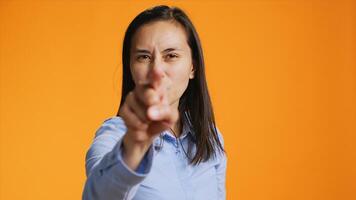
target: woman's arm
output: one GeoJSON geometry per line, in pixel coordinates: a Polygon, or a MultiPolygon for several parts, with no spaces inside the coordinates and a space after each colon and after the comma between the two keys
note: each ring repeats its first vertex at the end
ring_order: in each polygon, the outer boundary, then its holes
{"type": "Polygon", "coordinates": [[[86,200],[99,199],[103,199],[107,200],[114,199],[123,199],[128,200],[133,198],[139,186],[139,184],[147,175],[151,169],[153,157],[153,150],[152,145],[148,150],[137,169],[133,170],[127,166],[123,160],[122,154],[123,146],[122,148],[123,137],[127,130],[122,119],[120,118],[112,118],[105,121],[96,133],[94,140],[86,155],[86,171],[87,179],[85,184],[82,198],[86,200]]]}
{"type": "MultiPolygon", "coordinates": [[[[217,154],[219,155],[219,162],[215,167],[217,172],[218,190],[218,194],[219,200],[225,200],[226,198],[226,183],[225,185],[226,179],[227,160],[227,158],[226,153],[217,154]]],[[[220,141],[224,147],[224,140],[222,135],[218,129],[218,134],[220,141]]]]}

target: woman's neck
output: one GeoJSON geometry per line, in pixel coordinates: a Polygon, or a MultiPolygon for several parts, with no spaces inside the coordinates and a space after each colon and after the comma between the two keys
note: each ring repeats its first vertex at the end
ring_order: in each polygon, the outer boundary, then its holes
{"type": "MultiPolygon", "coordinates": [[[[181,117],[179,114],[177,122],[171,127],[170,128],[174,131],[173,135],[174,133],[176,137],[180,137],[182,130],[182,124],[181,117]]],[[[175,102],[172,102],[174,103],[170,105],[172,109],[178,109],[179,101],[179,100],[175,102]]]]}
{"type": "Polygon", "coordinates": [[[180,115],[176,123],[171,127],[170,128],[175,132],[173,133],[176,137],[180,137],[182,130],[182,125],[180,115]]]}

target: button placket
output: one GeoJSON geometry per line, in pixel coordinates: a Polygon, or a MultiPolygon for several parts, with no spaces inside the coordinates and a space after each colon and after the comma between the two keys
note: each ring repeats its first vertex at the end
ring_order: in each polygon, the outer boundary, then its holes
{"type": "Polygon", "coordinates": [[[176,141],[175,140],[174,144],[176,148],[176,149],[175,153],[178,154],[180,153],[179,144],[179,142],[177,138],[176,141]]]}

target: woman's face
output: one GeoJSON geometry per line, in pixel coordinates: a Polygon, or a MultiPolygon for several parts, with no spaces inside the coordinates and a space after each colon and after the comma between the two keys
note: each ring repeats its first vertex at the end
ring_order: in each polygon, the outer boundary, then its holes
{"type": "Polygon", "coordinates": [[[133,79],[136,85],[143,82],[151,82],[153,79],[160,82],[167,90],[167,94],[170,105],[178,106],[179,100],[187,87],[189,80],[194,77],[194,73],[192,61],[191,50],[187,42],[187,36],[183,27],[183,26],[176,22],[170,21],[155,21],[141,26],[136,32],[133,37],[130,52],[130,68],[133,79]]]}

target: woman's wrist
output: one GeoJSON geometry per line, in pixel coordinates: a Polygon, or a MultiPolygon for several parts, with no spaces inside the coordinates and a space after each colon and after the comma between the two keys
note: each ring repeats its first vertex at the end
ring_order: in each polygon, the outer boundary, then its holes
{"type": "Polygon", "coordinates": [[[123,159],[126,165],[130,167],[130,169],[135,170],[139,165],[144,156],[150,147],[152,142],[137,142],[133,141],[129,138],[127,134],[126,134],[123,139],[123,159]]]}

